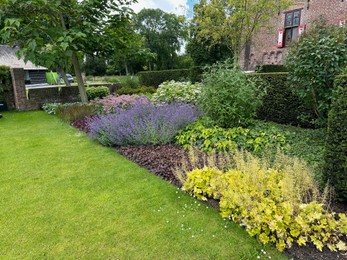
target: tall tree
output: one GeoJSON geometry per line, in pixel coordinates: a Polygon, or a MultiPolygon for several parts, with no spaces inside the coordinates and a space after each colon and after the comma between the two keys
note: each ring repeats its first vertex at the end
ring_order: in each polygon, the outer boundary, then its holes
{"type": "MultiPolygon", "coordinates": [[[[145,47],[149,48],[154,53],[157,55],[157,59],[155,63],[157,69],[172,69],[178,52],[182,46],[183,40],[187,35],[185,20],[184,16],[176,16],[175,14],[167,13],[159,9],[142,9],[135,17],[135,28],[140,35],[145,39],[145,47]]],[[[150,69],[154,65],[150,63],[150,69]]]]}
{"type": "Polygon", "coordinates": [[[199,28],[197,31],[197,39],[207,42],[212,46],[224,42],[233,53],[234,62],[235,66],[238,66],[239,55],[245,47],[247,43],[251,41],[253,35],[259,28],[267,26],[270,20],[277,16],[278,12],[287,8],[290,4],[292,0],[206,0],[202,0],[194,7],[195,17],[195,22],[199,28]]]}
{"type": "MultiPolygon", "coordinates": [[[[130,4],[134,0],[52,0],[48,1],[36,0],[2,0],[0,3],[1,14],[5,17],[5,23],[4,27],[1,31],[1,38],[10,44],[20,46],[20,55],[24,55],[26,59],[30,59],[34,63],[50,67],[56,66],[61,72],[72,64],[74,68],[78,84],[82,102],[87,102],[87,98],[84,85],[81,74],[79,57],[84,53],[100,53],[108,51],[117,43],[117,39],[113,38],[112,45],[108,36],[109,28],[123,17],[127,15],[130,10],[124,6],[130,4]]],[[[116,32],[118,28],[114,28],[116,32]]],[[[123,44],[120,40],[119,44],[123,44]]]]}

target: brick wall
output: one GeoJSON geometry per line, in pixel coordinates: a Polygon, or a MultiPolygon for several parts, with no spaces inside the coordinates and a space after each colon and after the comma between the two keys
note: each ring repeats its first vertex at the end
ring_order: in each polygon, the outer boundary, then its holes
{"type": "Polygon", "coordinates": [[[12,68],[11,72],[13,87],[13,98],[16,109],[20,111],[33,110],[40,109],[44,103],[59,102],[65,103],[78,101],[79,97],[79,92],[77,86],[73,87],[50,88],[36,89],[32,89],[28,90],[28,95],[25,87],[24,72],[23,68],[12,68]]]}
{"type": "Polygon", "coordinates": [[[296,0],[294,5],[287,10],[279,12],[272,20],[270,23],[270,28],[262,29],[253,37],[251,47],[248,55],[244,51],[240,56],[240,65],[247,70],[254,70],[257,64],[282,64],[285,57],[288,51],[288,47],[281,48],[277,48],[277,35],[278,29],[284,27],[285,12],[288,11],[299,9],[301,10],[301,18],[300,25],[305,25],[307,30],[309,30],[313,21],[318,19],[320,16],[324,16],[328,23],[329,24],[334,24],[338,25],[338,19],[347,17],[347,0],[306,0],[302,1],[296,0]]]}

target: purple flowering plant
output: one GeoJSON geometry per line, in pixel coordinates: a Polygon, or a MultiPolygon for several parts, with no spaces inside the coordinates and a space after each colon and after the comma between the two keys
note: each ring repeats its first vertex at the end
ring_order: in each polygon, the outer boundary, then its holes
{"type": "Polygon", "coordinates": [[[179,130],[191,123],[195,122],[199,118],[201,114],[199,110],[196,106],[177,103],[165,104],[167,103],[158,104],[146,103],[139,101],[132,106],[127,108],[117,107],[113,113],[95,116],[88,122],[89,136],[96,139],[102,144],[106,146],[124,145],[131,144],[163,144],[170,143],[179,130]]]}

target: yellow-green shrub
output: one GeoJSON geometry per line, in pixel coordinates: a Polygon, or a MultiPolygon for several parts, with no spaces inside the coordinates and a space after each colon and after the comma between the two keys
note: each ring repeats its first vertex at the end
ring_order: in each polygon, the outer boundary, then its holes
{"type": "Polygon", "coordinates": [[[245,227],[250,236],[257,236],[261,242],[265,244],[271,242],[276,244],[277,248],[281,251],[292,246],[294,241],[299,245],[304,245],[308,242],[313,243],[320,251],[325,245],[331,250],[346,250],[346,244],[341,240],[347,236],[347,219],[345,214],[339,214],[337,218],[335,213],[329,213],[324,206],[324,195],[320,193],[309,169],[303,161],[279,154],[272,160],[259,159],[246,152],[236,152],[233,158],[233,166],[225,171],[210,168],[196,169],[186,174],[187,178],[184,184],[183,189],[191,193],[198,198],[206,200],[206,196],[220,199],[220,205],[221,215],[245,227]]]}

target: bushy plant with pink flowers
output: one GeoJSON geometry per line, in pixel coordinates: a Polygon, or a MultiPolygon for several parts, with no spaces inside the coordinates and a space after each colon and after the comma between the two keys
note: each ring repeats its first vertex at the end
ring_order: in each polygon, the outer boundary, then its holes
{"type": "Polygon", "coordinates": [[[119,95],[121,96],[114,95],[110,95],[101,99],[93,101],[91,103],[96,105],[102,107],[103,112],[107,114],[108,113],[114,113],[117,108],[126,109],[127,109],[134,105],[135,103],[148,104],[151,102],[149,98],[145,96],[135,95],[119,95]]]}

